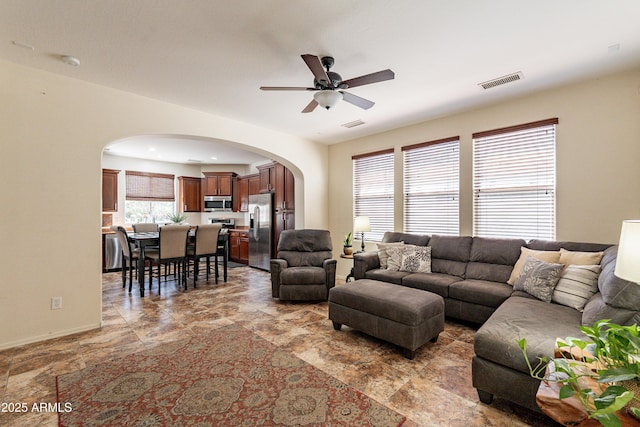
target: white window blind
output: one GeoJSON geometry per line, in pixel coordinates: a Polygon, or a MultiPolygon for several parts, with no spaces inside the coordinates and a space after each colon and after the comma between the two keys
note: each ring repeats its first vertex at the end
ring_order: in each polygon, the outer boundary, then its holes
{"type": "Polygon", "coordinates": [[[365,240],[380,241],[385,231],[394,231],[394,151],[391,149],[383,151],[361,155],[353,156],[353,176],[354,218],[358,216],[369,216],[371,231],[365,234],[365,240]]]}
{"type": "Polygon", "coordinates": [[[451,138],[403,147],[403,181],[404,203],[404,231],[408,233],[450,235],[459,235],[459,136],[451,138]]]}
{"type": "Polygon", "coordinates": [[[558,119],[551,119],[538,122],[473,134],[473,145],[474,236],[554,240],[556,232],[555,204],[556,186],[556,144],[555,129],[558,119]]]}
{"type": "Polygon", "coordinates": [[[126,200],[149,201],[175,201],[175,194],[174,175],[153,173],[130,171],[126,171],[126,200]]]}

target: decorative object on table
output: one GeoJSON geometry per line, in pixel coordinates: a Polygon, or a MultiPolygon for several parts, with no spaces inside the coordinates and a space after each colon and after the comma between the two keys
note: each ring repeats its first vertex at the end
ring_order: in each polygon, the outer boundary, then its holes
{"type": "Polygon", "coordinates": [[[399,426],[405,421],[405,417],[373,400],[356,390],[246,329],[234,324],[223,327],[185,339],[167,342],[152,348],[57,377],[57,398],[63,408],[66,401],[72,403],[73,411],[59,412],[59,426],[98,425],[146,425],[151,426],[186,425],[347,425],[391,427],[399,426]]]}
{"type": "Polygon", "coordinates": [[[186,214],[178,212],[169,216],[170,221],[171,221],[176,224],[182,224],[187,218],[186,214]]]}
{"type": "Polygon", "coordinates": [[[559,339],[556,344],[557,348],[556,357],[550,360],[542,356],[534,368],[526,355],[527,347],[526,337],[517,341],[529,367],[531,376],[547,383],[551,382],[561,384],[558,399],[576,398],[589,416],[607,427],[621,426],[618,411],[626,411],[640,421],[640,395],[638,391],[640,378],[640,329],[638,325],[622,326],[601,319],[591,327],[583,326],[579,329],[587,336],[588,340],[573,338],[559,339]],[[589,378],[600,385],[599,390],[588,382],[589,378]]]}
{"type": "Polygon", "coordinates": [[[350,232],[345,235],[345,238],[343,244],[343,253],[346,255],[352,255],[353,253],[352,240],[353,236],[352,232],[350,232]]]}
{"type": "Polygon", "coordinates": [[[361,251],[364,252],[365,250],[365,246],[364,233],[371,231],[371,229],[369,217],[365,216],[359,216],[354,218],[354,233],[361,233],[361,251]]]}

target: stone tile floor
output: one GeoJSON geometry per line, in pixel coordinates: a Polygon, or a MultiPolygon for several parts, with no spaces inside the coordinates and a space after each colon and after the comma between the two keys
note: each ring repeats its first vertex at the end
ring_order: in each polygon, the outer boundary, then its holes
{"type": "MultiPolygon", "coordinates": [[[[335,331],[327,317],[327,303],[300,303],[280,302],[272,298],[269,273],[248,267],[230,269],[228,283],[200,282],[195,290],[190,284],[188,291],[178,290],[174,282],[163,282],[162,295],[158,295],[157,288],[141,299],[136,289],[131,295],[122,288],[120,273],[103,274],[103,328],[11,349],[0,352],[0,395],[6,411],[8,403],[25,403],[30,410],[33,403],[56,403],[56,376],[151,347],[187,335],[233,323],[241,325],[407,417],[406,426],[550,426],[558,425],[544,416],[498,399],[491,405],[481,404],[471,383],[474,326],[449,321],[436,343],[429,343],[419,349],[414,360],[405,359],[396,347],[343,326],[342,331],[335,331]]],[[[0,426],[57,426],[57,414],[53,412],[29,412],[0,412],[0,426]]]]}

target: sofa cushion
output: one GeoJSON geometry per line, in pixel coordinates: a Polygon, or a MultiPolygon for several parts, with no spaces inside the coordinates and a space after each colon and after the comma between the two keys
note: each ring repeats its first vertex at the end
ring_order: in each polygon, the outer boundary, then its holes
{"type": "Polygon", "coordinates": [[[563,338],[571,336],[578,337],[582,336],[579,328],[581,320],[581,313],[574,309],[562,305],[545,303],[539,300],[535,299],[512,296],[496,309],[491,317],[476,333],[474,337],[474,349],[476,355],[501,365],[529,374],[526,362],[516,340],[523,338],[527,338],[528,356],[529,360],[535,364],[538,356],[545,356],[549,358],[553,356],[556,338],[563,338]]]}
{"type": "Polygon", "coordinates": [[[473,238],[468,236],[446,236],[432,235],[430,241],[432,259],[431,266],[432,272],[454,275],[464,279],[467,264],[469,260],[470,250],[473,238]]]}
{"type": "Polygon", "coordinates": [[[439,273],[413,273],[415,274],[410,274],[402,278],[402,285],[408,287],[419,289],[437,294],[445,298],[449,296],[449,288],[452,283],[462,280],[460,277],[439,273]]]}
{"type": "Polygon", "coordinates": [[[604,300],[607,304],[615,307],[638,311],[640,311],[640,285],[630,281],[624,280],[615,276],[615,263],[617,255],[618,246],[613,246],[605,250],[601,263],[602,270],[599,279],[598,286],[604,300]]]}
{"type": "Polygon", "coordinates": [[[560,251],[560,258],[559,263],[567,265],[599,265],[603,256],[604,252],[603,251],[597,252],[591,252],[571,251],[561,248],[560,251]]]}
{"type": "Polygon", "coordinates": [[[570,251],[575,251],[594,252],[603,251],[612,245],[608,244],[578,242],[562,241],[553,241],[533,239],[527,243],[527,248],[536,250],[553,251],[559,251],[563,248],[570,251]]]}
{"type": "Polygon", "coordinates": [[[321,267],[304,266],[306,267],[290,267],[282,270],[280,280],[282,285],[296,285],[319,284],[326,284],[326,271],[321,267]]]}
{"type": "Polygon", "coordinates": [[[413,234],[409,233],[393,232],[385,232],[382,241],[383,243],[404,241],[407,244],[422,246],[427,246],[430,240],[430,236],[426,235],[413,234]]]}
{"type": "Polygon", "coordinates": [[[530,256],[526,260],[519,275],[514,284],[514,290],[523,290],[528,293],[545,302],[551,302],[553,292],[558,282],[564,266],[563,264],[548,263],[530,256]]]}
{"type": "Polygon", "coordinates": [[[505,239],[474,237],[471,248],[470,257],[470,261],[466,268],[465,278],[470,279],[475,279],[506,283],[509,278],[513,268],[521,253],[521,247],[525,245],[525,241],[521,239],[505,239]]]}
{"type": "Polygon", "coordinates": [[[598,279],[601,269],[600,265],[568,265],[562,272],[557,285],[553,292],[552,297],[553,302],[571,307],[582,312],[584,307],[587,302],[598,290],[598,279]]]}
{"type": "Polygon", "coordinates": [[[558,263],[560,255],[559,248],[557,251],[553,251],[535,250],[523,247],[521,249],[521,254],[514,266],[511,274],[507,283],[513,285],[519,276],[522,269],[528,257],[533,257],[546,262],[553,263],[558,263]]]}
{"type": "Polygon", "coordinates": [[[407,272],[394,271],[386,269],[375,269],[365,272],[365,278],[375,280],[397,284],[401,286],[403,277],[412,274],[407,272]]]}
{"type": "Polygon", "coordinates": [[[640,317],[640,311],[614,307],[610,305],[606,304],[601,293],[595,293],[585,305],[582,315],[582,325],[590,326],[598,320],[604,319],[608,319],[613,323],[624,325],[630,325],[639,321],[636,319],[640,317]]]}
{"type": "Polygon", "coordinates": [[[514,292],[511,286],[504,283],[473,279],[466,279],[451,284],[449,288],[449,297],[466,302],[497,308],[514,292]]]}

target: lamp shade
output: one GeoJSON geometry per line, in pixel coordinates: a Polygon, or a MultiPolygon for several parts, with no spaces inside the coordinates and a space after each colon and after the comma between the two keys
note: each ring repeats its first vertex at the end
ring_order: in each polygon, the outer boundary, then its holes
{"type": "Polygon", "coordinates": [[[358,216],[360,217],[355,217],[354,222],[354,232],[368,232],[371,230],[369,217],[365,216],[358,216]]]}
{"type": "Polygon", "coordinates": [[[640,280],[640,220],[625,220],[622,224],[621,232],[615,270],[615,275],[623,279],[638,283],[640,280]]]}
{"type": "Polygon", "coordinates": [[[314,99],[322,108],[329,109],[333,107],[340,101],[343,99],[343,95],[339,92],[334,90],[329,89],[325,89],[314,94],[314,99]]]}

